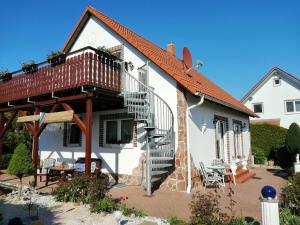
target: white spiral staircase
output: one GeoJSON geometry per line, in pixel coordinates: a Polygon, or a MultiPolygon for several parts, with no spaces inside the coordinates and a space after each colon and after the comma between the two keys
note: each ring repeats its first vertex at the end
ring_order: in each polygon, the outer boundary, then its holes
{"type": "Polygon", "coordinates": [[[168,104],[149,87],[140,82],[125,69],[123,69],[122,78],[122,94],[124,98],[124,105],[128,108],[128,113],[134,115],[134,120],[145,125],[143,127],[145,130],[145,143],[147,150],[146,164],[147,166],[145,187],[148,195],[152,195],[153,187],[160,184],[172,169],[174,166],[174,120],[173,114],[168,104]]]}

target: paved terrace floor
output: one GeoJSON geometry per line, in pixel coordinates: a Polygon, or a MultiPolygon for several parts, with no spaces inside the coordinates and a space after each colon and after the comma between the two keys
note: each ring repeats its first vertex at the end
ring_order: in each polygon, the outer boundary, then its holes
{"type": "MultiPolygon", "coordinates": [[[[175,215],[180,218],[188,221],[190,217],[189,205],[193,194],[197,191],[205,192],[202,189],[194,190],[192,194],[189,194],[181,192],[170,192],[158,190],[150,197],[145,196],[145,193],[140,186],[129,186],[121,188],[112,188],[109,193],[115,198],[127,196],[128,200],[125,201],[129,206],[144,210],[146,214],[153,216],[162,217],[166,218],[172,215],[175,215]]],[[[260,200],[259,202],[260,191],[263,186],[268,184],[274,186],[279,193],[285,185],[287,176],[288,175],[281,170],[275,169],[255,168],[256,176],[244,183],[236,186],[232,185],[234,192],[234,200],[237,202],[235,208],[236,214],[237,216],[250,217],[260,221],[260,200]]],[[[18,179],[12,176],[6,175],[3,170],[0,174],[0,182],[7,182],[13,184],[18,183],[18,179]]],[[[56,182],[50,182],[46,188],[43,183],[38,182],[38,186],[37,189],[41,191],[50,193],[56,185],[56,182]]],[[[228,194],[228,182],[224,193],[220,192],[221,196],[221,206],[224,210],[230,200],[225,196],[228,194]]],[[[27,176],[24,180],[24,184],[28,183],[28,179],[27,176]]],[[[212,188],[209,188],[205,191],[212,191],[212,188]]]]}

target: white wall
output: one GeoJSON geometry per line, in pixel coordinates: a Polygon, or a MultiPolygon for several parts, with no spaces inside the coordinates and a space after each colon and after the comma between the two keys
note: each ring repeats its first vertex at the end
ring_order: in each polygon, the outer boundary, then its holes
{"type": "MultiPolygon", "coordinates": [[[[233,119],[237,120],[242,121],[242,124],[246,123],[246,127],[243,130],[243,143],[244,153],[247,158],[251,147],[250,140],[249,123],[248,116],[226,108],[216,104],[208,102],[208,100],[204,100],[203,104],[197,107],[192,109],[190,114],[189,123],[190,142],[189,146],[192,157],[196,166],[199,167],[199,162],[203,161],[205,165],[210,165],[211,162],[216,158],[215,127],[213,123],[214,115],[222,116],[223,117],[228,118],[229,125],[229,129],[228,133],[229,137],[230,159],[234,154],[234,146],[233,123],[233,119]],[[206,123],[206,131],[202,133],[202,125],[206,123]]],[[[200,100],[188,94],[188,105],[196,104],[200,100]]]]}
{"type": "MultiPolygon", "coordinates": [[[[147,63],[147,58],[125,41],[109,29],[93,16],[87,23],[78,37],[71,49],[71,52],[84,47],[89,46],[96,48],[102,46],[109,48],[122,44],[124,47],[124,60],[128,62],[131,61],[134,65],[134,70],[130,71],[136,78],[138,74],[137,69],[147,63]]],[[[93,153],[92,157],[100,157],[104,159],[106,170],[109,172],[117,172],[121,174],[132,174],[132,170],[138,166],[140,155],[145,151],[141,150],[142,138],[144,130],[139,125],[138,132],[138,139],[140,143],[137,148],[129,149],[122,149],[100,148],[99,145],[99,114],[104,112],[93,113],[93,136],[92,149],[93,153]]],[[[177,94],[176,81],[164,72],[152,62],[149,62],[149,85],[154,88],[154,92],[156,93],[169,104],[174,116],[174,126],[176,141],[176,150],[177,148],[177,94]]],[[[79,157],[84,157],[85,139],[83,136],[82,148],[70,148],[63,147],[63,131],[59,132],[44,132],[41,137],[40,143],[41,157],[42,159],[50,156],[54,158],[62,158],[75,160],[79,157]]]]}
{"type": "MultiPolygon", "coordinates": [[[[140,149],[140,144],[138,144],[138,147],[122,148],[124,149],[117,148],[103,147],[99,147],[99,121],[100,115],[112,114],[119,113],[127,111],[122,110],[114,110],[112,111],[105,111],[93,113],[92,122],[92,158],[103,158],[103,166],[104,172],[110,172],[124,174],[132,174],[132,170],[138,166],[138,161],[141,155],[145,152],[140,149]]],[[[40,138],[40,145],[41,159],[49,157],[57,159],[63,159],[64,162],[69,163],[73,163],[80,157],[85,157],[85,137],[82,133],[82,147],[63,147],[63,129],[56,131],[49,131],[45,130],[42,134],[40,138]]],[[[84,113],[83,115],[82,115],[84,120],[84,113]]]]}
{"type": "Polygon", "coordinates": [[[246,99],[244,103],[248,108],[253,109],[253,103],[263,103],[263,113],[257,113],[261,117],[258,119],[254,118],[255,120],[264,119],[280,119],[280,125],[284,127],[288,128],[292,122],[297,122],[300,126],[300,113],[285,113],[285,100],[300,99],[300,86],[285,76],[281,76],[281,84],[278,86],[274,86],[273,83],[274,76],[270,76],[269,79],[264,82],[261,87],[250,96],[253,100],[246,99]]]}

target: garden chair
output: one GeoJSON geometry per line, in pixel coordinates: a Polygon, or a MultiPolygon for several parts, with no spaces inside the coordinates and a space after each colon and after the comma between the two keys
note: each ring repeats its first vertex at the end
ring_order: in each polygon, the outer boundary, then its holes
{"type": "Polygon", "coordinates": [[[49,172],[50,168],[54,166],[56,161],[56,160],[52,158],[48,158],[44,160],[42,167],[37,170],[37,176],[40,176],[40,182],[42,182],[42,176],[46,176],[46,185],[48,185],[49,177],[50,176],[49,172]]]}
{"type": "Polygon", "coordinates": [[[223,191],[224,191],[223,187],[225,186],[224,178],[225,177],[219,174],[213,173],[211,173],[207,172],[203,163],[204,162],[200,162],[200,171],[203,178],[203,180],[202,185],[204,186],[204,190],[206,190],[206,187],[209,186],[216,186],[222,190],[223,191]]]}

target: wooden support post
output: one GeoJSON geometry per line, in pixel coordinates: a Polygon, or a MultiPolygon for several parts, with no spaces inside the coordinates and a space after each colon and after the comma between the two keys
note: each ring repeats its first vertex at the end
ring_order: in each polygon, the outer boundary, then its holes
{"type": "MultiPolygon", "coordinates": [[[[4,113],[0,113],[0,131],[1,133],[4,129],[4,113]]],[[[2,164],[2,160],[3,148],[3,137],[0,137],[0,165],[2,164]]]]}
{"type": "Polygon", "coordinates": [[[86,147],[85,166],[85,171],[86,175],[90,176],[91,174],[91,159],[92,135],[92,99],[87,99],[86,102],[86,133],[85,131],[86,137],[86,147]]]}
{"type": "MultiPolygon", "coordinates": [[[[39,129],[39,121],[35,121],[34,124],[34,131],[32,135],[33,137],[32,136],[33,141],[32,146],[32,158],[35,169],[34,172],[34,186],[36,186],[37,182],[37,170],[39,163],[38,150],[39,152],[39,137],[38,133],[39,129]]],[[[37,107],[36,106],[34,114],[37,115],[40,113],[40,109],[37,107]]]]}

